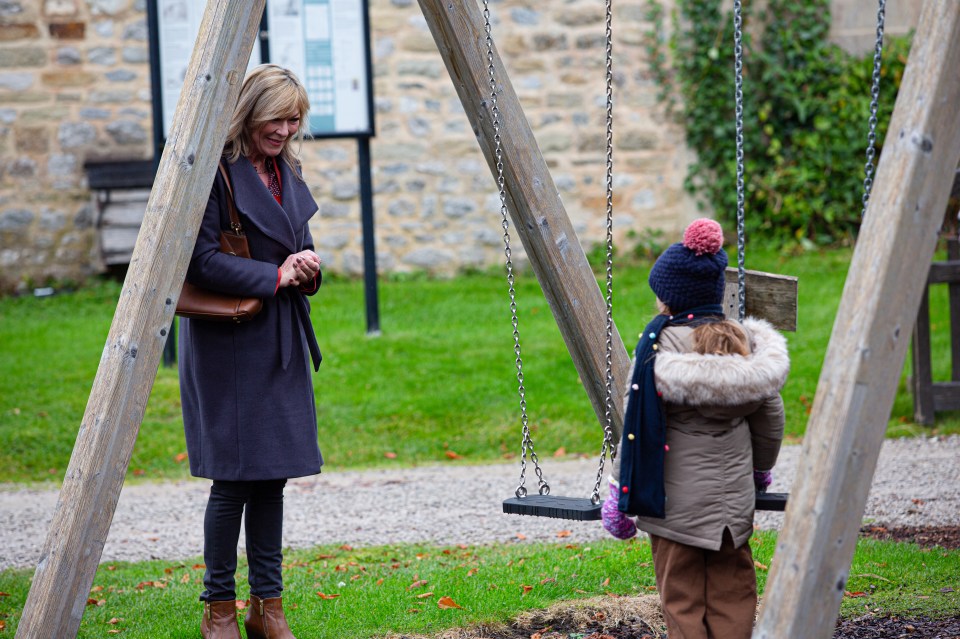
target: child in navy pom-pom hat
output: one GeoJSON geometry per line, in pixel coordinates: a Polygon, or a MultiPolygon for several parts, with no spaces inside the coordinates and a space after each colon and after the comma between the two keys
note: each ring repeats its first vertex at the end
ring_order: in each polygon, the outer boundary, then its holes
{"type": "Polygon", "coordinates": [[[603,526],[618,539],[632,537],[638,527],[650,536],[656,580],[669,637],[747,639],[751,636],[757,598],[755,569],[748,540],[752,534],[755,498],[754,470],[769,471],[776,462],[783,434],[784,414],[780,392],[790,368],[785,339],[765,321],[748,318],[742,323],[724,319],[722,305],[727,261],[721,227],[714,221],[700,218],[687,227],[683,241],[669,247],[657,260],[648,278],[661,312],[641,333],[627,385],[623,435],[611,479],[610,497],[602,506],[603,526]]]}

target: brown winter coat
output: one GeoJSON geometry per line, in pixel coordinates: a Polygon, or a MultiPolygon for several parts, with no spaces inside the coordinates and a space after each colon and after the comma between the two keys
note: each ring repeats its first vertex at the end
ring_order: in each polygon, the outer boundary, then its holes
{"type": "Polygon", "coordinates": [[[785,339],[766,321],[748,318],[742,324],[750,338],[751,354],[746,357],[735,355],[702,355],[693,351],[691,327],[672,326],[662,330],[654,371],[657,389],[662,395],[666,412],[665,519],[637,517],[638,527],[645,532],[685,544],[711,550],[720,549],[724,529],[729,527],[736,548],[746,542],[753,531],[755,493],[752,471],[772,469],[779,453],[784,427],[784,408],[779,392],[786,380],[789,362],[785,339]]]}

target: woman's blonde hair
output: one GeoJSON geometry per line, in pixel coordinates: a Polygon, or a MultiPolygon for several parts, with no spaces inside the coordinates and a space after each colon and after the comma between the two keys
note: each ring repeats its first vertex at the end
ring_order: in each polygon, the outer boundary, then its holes
{"type": "MultiPolygon", "coordinates": [[[[231,164],[241,156],[249,156],[253,151],[252,134],[270,121],[298,116],[300,120],[300,126],[293,138],[301,142],[307,134],[307,114],[309,110],[309,100],[304,86],[292,72],[278,65],[264,64],[256,67],[247,74],[243,82],[236,107],[228,132],[223,154],[231,164]]],[[[284,145],[279,157],[295,170],[300,166],[299,154],[300,146],[294,152],[289,142],[284,145]]],[[[299,176],[299,172],[294,170],[294,174],[299,176]]]]}
{"type": "Polygon", "coordinates": [[[730,320],[726,320],[718,322],[707,322],[696,327],[692,332],[693,346],[695,351],[702,354],[721,355],[729,355],[734,354],[745,356],[750,354],[749,342],[745,331],[738,323],[730,320]]]}

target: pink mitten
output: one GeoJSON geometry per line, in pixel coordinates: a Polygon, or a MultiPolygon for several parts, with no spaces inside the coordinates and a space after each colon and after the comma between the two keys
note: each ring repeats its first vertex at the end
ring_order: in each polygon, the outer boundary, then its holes
{"type": "Polygon", "coordinates": [[[603,528],[613,536],[618,539],[628,539],[636,535],[636,524],[632,518],[618,510],[618,503],[619,495],[617,486],[611,482],[609,496],[604,502],[601,509],[603,528]]]}

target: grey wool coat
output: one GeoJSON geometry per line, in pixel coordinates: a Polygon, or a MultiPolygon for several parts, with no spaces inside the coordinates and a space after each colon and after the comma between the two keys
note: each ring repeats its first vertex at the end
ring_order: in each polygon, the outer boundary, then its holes
{"type": "Polygon", "coordinates": [[[768,322],[747,317],[742,324],[749,337],[751,353],[747,356],[698,354],[693,349],[691,327],[671,326],[662,331],[654,369],[656,387],[663,399],[666,417],[665,494],[665,518],[637,517],[637,526],[647,533],[699,548],[719,550],[724,530],[729,529],[736,548],[746,543],[752,533],[755,505],[754,469],[769,470],[775,466],[782,441],[785,417],[781,391],[789,371],[789,359],[785,339],[768,322]]]}
{"type": "Polygon", "coordinates": [[[268,480],[318,474],[323,463],[317,440],[317,423],[311,365],[319,366],[320,355],[309,317],[309,301],[296,287],[277,288],[278,268],[290,254],[314,247],[307,223],[318,208],[308,188],[285,162],[279,162],[283,205],[279,205],[258,177],[251,163],[242,157],[228,168],[240,221],[247,236],[252,260],[219,251],[220,230],[229,227],[226,184],[217,171],[186,278],[197,286],[229,294],[260,297],[264,307],[251,321],[239,324],[180,318],[179,369],[182,410],[191,473],[195,476],[224,481],[268,480]]]}

